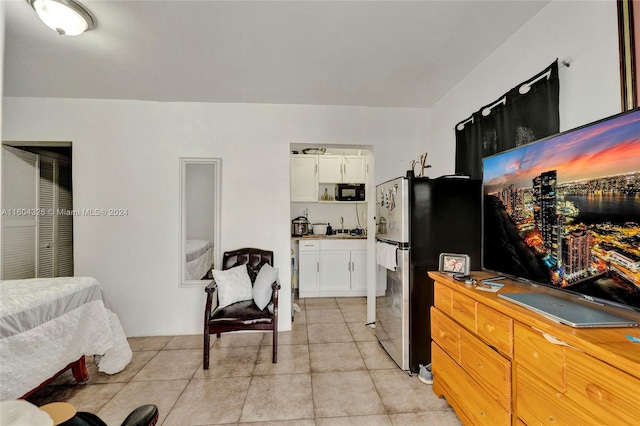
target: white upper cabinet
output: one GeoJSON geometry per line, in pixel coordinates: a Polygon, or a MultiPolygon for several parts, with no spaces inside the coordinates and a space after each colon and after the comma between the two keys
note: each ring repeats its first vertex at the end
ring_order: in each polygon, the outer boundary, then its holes
{"type": "Polygon", "coordinates": [[[318,181],[321,183],[342,183],[343,155],[320,155],[318,162],[318,181]]]}
{"type": "Polygon", "coordinates": [[[367,157],[363,156],[351,155],[345,155],[343,158],[344,163],[343,170],[343,183],[366,183],[367,179],[367,157]]]}
{"type": "Polygon", "coordinates": [[[314,202],[318,201],[318,156],[314,155],[291,155],[291,202],[314,202]]]}
{"type": "Polygon", "coordinates": [[[321,183],[366,183],[367,167],[367,159],[365,156],[353,155],[320,155],[318,158],[318,181],[321,183]]]}

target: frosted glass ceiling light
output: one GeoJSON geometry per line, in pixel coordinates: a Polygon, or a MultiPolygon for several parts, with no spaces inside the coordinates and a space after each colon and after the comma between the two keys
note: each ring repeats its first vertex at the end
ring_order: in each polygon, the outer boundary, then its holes
{"type": "Polygon", "coordinates": [[[92,29],[95,25],[95,21],[90,12],[77,2],[73,0],[27,0],[34,9],[41,20],[49,27],[61,35],[66,35],[75,36],[81,34],[85,31],[92,29]]]}

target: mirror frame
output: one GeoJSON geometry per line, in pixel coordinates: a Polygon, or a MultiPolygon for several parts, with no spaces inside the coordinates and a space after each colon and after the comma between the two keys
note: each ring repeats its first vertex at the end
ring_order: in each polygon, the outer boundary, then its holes
{"type": "Polygon", "coordinates": [[[180,246],[179,263],[179,279],[180,287],[185,287],[202,286],[208,284],[211,280],[186,280],[186,264],[185,260],[186,252],[186,214],[185,210],[186,204],[186,171],[188,165],[210,165],[214,167],[214,181],[212,190],[214,194],[214,201],[215,205],[213,214],[214,234],[214,265],[219,265],[221,261],[220,252],[221,206],[221,174],[222,158],[215,158],[180,157],[180,209],[179,213],[180,219],[179,248],[180,246]]]}

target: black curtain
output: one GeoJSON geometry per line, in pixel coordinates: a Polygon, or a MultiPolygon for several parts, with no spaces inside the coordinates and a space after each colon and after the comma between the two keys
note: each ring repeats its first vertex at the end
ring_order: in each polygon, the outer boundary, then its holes
{"type": "Polygon", "coordinates": [[[559,132],[559,94],[558,61],[556,61],[535,76],[516,86],[497,100],[481,108],[469,118],[458,123],[455,128],[456,136],[456,153],[455,172],[468,174],[473,178],[482,178],[482,158],[555,134],[559,132]]]}

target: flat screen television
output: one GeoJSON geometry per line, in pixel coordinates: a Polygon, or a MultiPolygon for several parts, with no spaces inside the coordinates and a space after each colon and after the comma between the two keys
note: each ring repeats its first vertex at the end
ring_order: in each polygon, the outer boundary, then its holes
{"type": "Polygon", "coordinates": [[[636,109],[485,158],[483,162],[483,225],[482,268],[508,277],[552,287],[581,297],[586,300],[640,312],[640,109],[636,109]]]}

